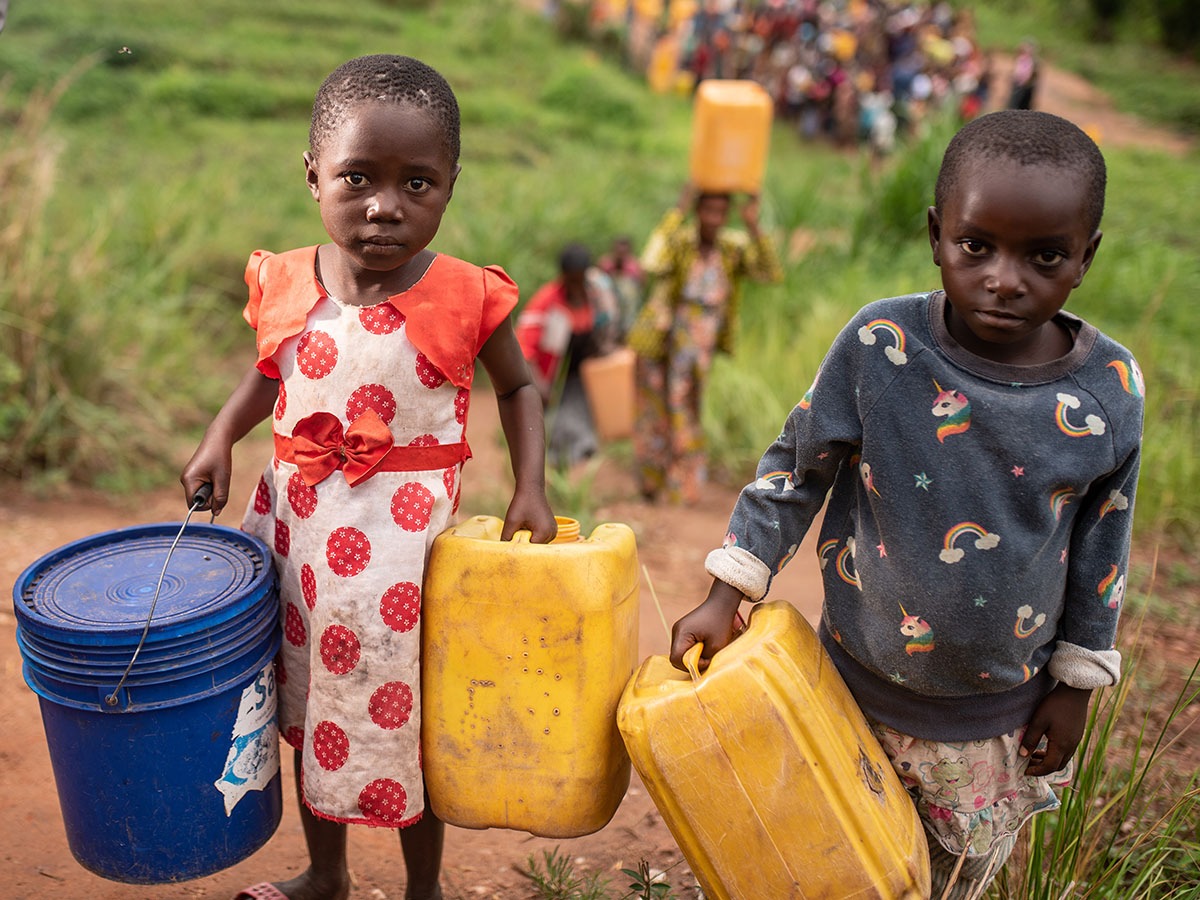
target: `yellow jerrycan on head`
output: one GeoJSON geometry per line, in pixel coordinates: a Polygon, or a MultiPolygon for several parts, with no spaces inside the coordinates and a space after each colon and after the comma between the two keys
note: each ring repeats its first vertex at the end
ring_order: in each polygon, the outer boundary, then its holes
{"type": "Polygon", "coordinates": [[[703,675],[696,670],[701,648],[693,647],[684,658],[690,672],[679,672],[665,656],[652,656],[643,663],[623,692],[617,722],[635,767],[709,900],[838,900],[842,899],[923,900],[930,895],[927,844],[915,807],[811,627],[790,603],[775,601],[755,606],[747,630],[715,655],[703,675]]]}
{"type": "Polygon", "coordinates": [[[479,515],[444,531],[434,541],[423,594],[422,729],[423,761],[429,804],[439,819],[466,828],[504,827],[552,838],[576,837],[597,831],[610,821],[628,788],[631,766],[615,721],[617,702],[638,661],[638,566],[634,534],[627,525],[599,524],[588,538],[580,538],[578,522],[561,517],[555,543],[530,544],[528,531],[502,542],[502,519],[479,515]]]}
{"type": "Polygon", "coordinates": [[[765,173],[773,115],[773,102],[768,92],[755,81],[734,79],[707,79],[700,82],[695,93],[689,161],[690,180],[700,191],[716,193],[758,193],[765,173]]]}

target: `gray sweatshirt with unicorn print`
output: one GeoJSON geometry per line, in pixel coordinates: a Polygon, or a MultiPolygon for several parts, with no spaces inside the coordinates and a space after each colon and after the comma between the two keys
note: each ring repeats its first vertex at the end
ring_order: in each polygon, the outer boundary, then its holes
{"type": "Polygon", "coordinates": [[[790,560],[827,498],[818,547],[825,591],[820,638],[866,714],[905,733],[939,742],[990,738],[1021,728],[1056,680],[1081,689],[1116,684],[1121,661],[1113,643],[1125,584],[1142,429],[1144,383],[1129,351],[1074,315],[1058,314],[1075,339],[1067,356],[1030,368],[1001,365],[970,354],[951,337],[945,325],[946,296],[939,291],[878,301],[863,308],[838,336],[811,386],[757,466],[757,477],[738,496],[723,547],[709,554],[705,568],[755,601],[767,596],[773,576],[790,560]]]}

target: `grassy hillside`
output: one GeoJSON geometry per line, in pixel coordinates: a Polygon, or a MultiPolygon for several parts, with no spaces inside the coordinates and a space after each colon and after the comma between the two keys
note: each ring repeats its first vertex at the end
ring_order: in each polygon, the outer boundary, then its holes
{"type": "MultiPolygon", "coordinates": [[[[481,0],[421,4],[365,0],[350,7],[304,0],[169,2],[63,0],[53,3],[15,3],[0,41],[0,113],[7,127],[0,139],[0,267],[0,470],[30,478],[61,472],[115,486],[171,476],[152,462],[211,414],[249,354],[249,338],[239,317],[244,259],[256,247],[281,249],[322,240],[319,218],[301,178],[311,96],[326,73],[350,55],[398,51],[421,57],[442,71],[456,88],[463,111],[463,172],[436,247],[479,263],[503,263],[528,293],[553,273],[558,248],[576,238],[601,251],[616,232],[644,238],[685,177],[690,108],[683,97],[652,95],[637,78],[587,46],[562,42],[547,22],[513,2],[481,0]]],[[[741,353],[719,365],[705,412],[718,465],[739,481],[808,383],[831,337],[854,309],[871,299],[937,285],[921,225],[947,129],[937,129],[873,173],[862,159],[801,142],[780,127],[774,137],[765,201],[765,221],[789,248],[786,284],[751,291],[746,299],[741,353]]],[[[1200,378],[1190,361],[1200,328],[1189,304],[1200,289],[1200,199],[1193,158],[1110,150],[1111,188],[1102,254],[1071,306],[1137,352],[1150,384],[1146,461],[1138,513],[1145,533],[1162,529],[1193,542],[1200,517],[1195,446],[1200,378]]]]}

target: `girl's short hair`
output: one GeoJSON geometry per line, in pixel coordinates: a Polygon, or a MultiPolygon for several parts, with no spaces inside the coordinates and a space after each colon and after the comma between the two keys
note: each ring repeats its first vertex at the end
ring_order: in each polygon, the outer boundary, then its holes
{"type": "Polygon", "coordinates": [[[317,91],[314,101],[309,133],[310,150],[316,156],[338,122],[353,107],[365,102],[408,103],[431,112],[441,124],[447,152],[456,166],[460,153],[460,113],[456,98],[448,83],[436,70],[414,58],[400,55],[379,54],[354,58],[342,64],[328,76],[317,91]]]}
{"type": "Polygon", "coordinates": [[[985,159],[1008,159],[1022,165],[1049,165],[1072,171],[1082,177],[1087,193],[1086,204],[1091,232],[1099,228],[1104,208],[1106,185],[1106,165],[1103,155],[1094,141],[1076,125],[1058,116],[1036,110],[1002,110],[979,117],[966,124],[951,140],[945,152],[935,187],[935,205],[941,212],[947,199],[973,164],[985,159]]]}

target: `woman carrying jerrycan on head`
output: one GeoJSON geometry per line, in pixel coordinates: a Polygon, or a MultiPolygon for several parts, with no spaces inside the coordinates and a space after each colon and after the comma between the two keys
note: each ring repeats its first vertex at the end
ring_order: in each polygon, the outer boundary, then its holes
{"type": "Polygon", "coordinates": [[[690,182],[683,186],[677,206],[667,211],[647,242],[641,261],[644,272],[655,280],[649,296],[628,336],[628,344],[637,354],[637,422],[634,434],[634,447],[641,494],[652,501],[665,491],[672,502],[697,503],[705,476],[705,448],[700,416],[703,394],[715,354],[733,350],[743,278],[767,283],[783,279],[773,240],[759,227],[759,196],[750,194],[741,201],[740,212],[745,231],[726,228],[734,203],[733,194],[701,191],[690,182]]]}
{"type": "Polygon", "coordinates": [[[460,120],[456,98],[446,81],[432,68],[407,56],[377,55],[350,60],[328,76],[315,98],[304,174],[331,242],[276,255],[256,250],[245,272],[251,295],[244,316],[257,333],[258,358],[215,418],[180,478],[189,502],[203,483],[213,485],[212,510],[219,512],[228,500],[233,444],[269,415],[273,418],[275,453],[247,507],[243,527],[271,545],[279,577],[284,638],[278,661],[280,733],[295,750],[300,811],[311,860],[310,869],[286,883],[249,886],[238,897],[296,900],[346,900],[351,890],[346,854],[346,823],[399,828],[410,900],[439,898],[443,826],[426,806],[420,760],[420,591],[429,548],[457,511],[462,465],[469,456],[464,434],[475,359],[482,361],[494,387],[515,476],[515,491],[505,517],[503,539],[528,528],[535,543],[550,542],[557,528],[545,496],[542,404],[508,318],[517,301],[517,287],[499,267],[481,268],[430,250],[459,173],[460,120]]]}

